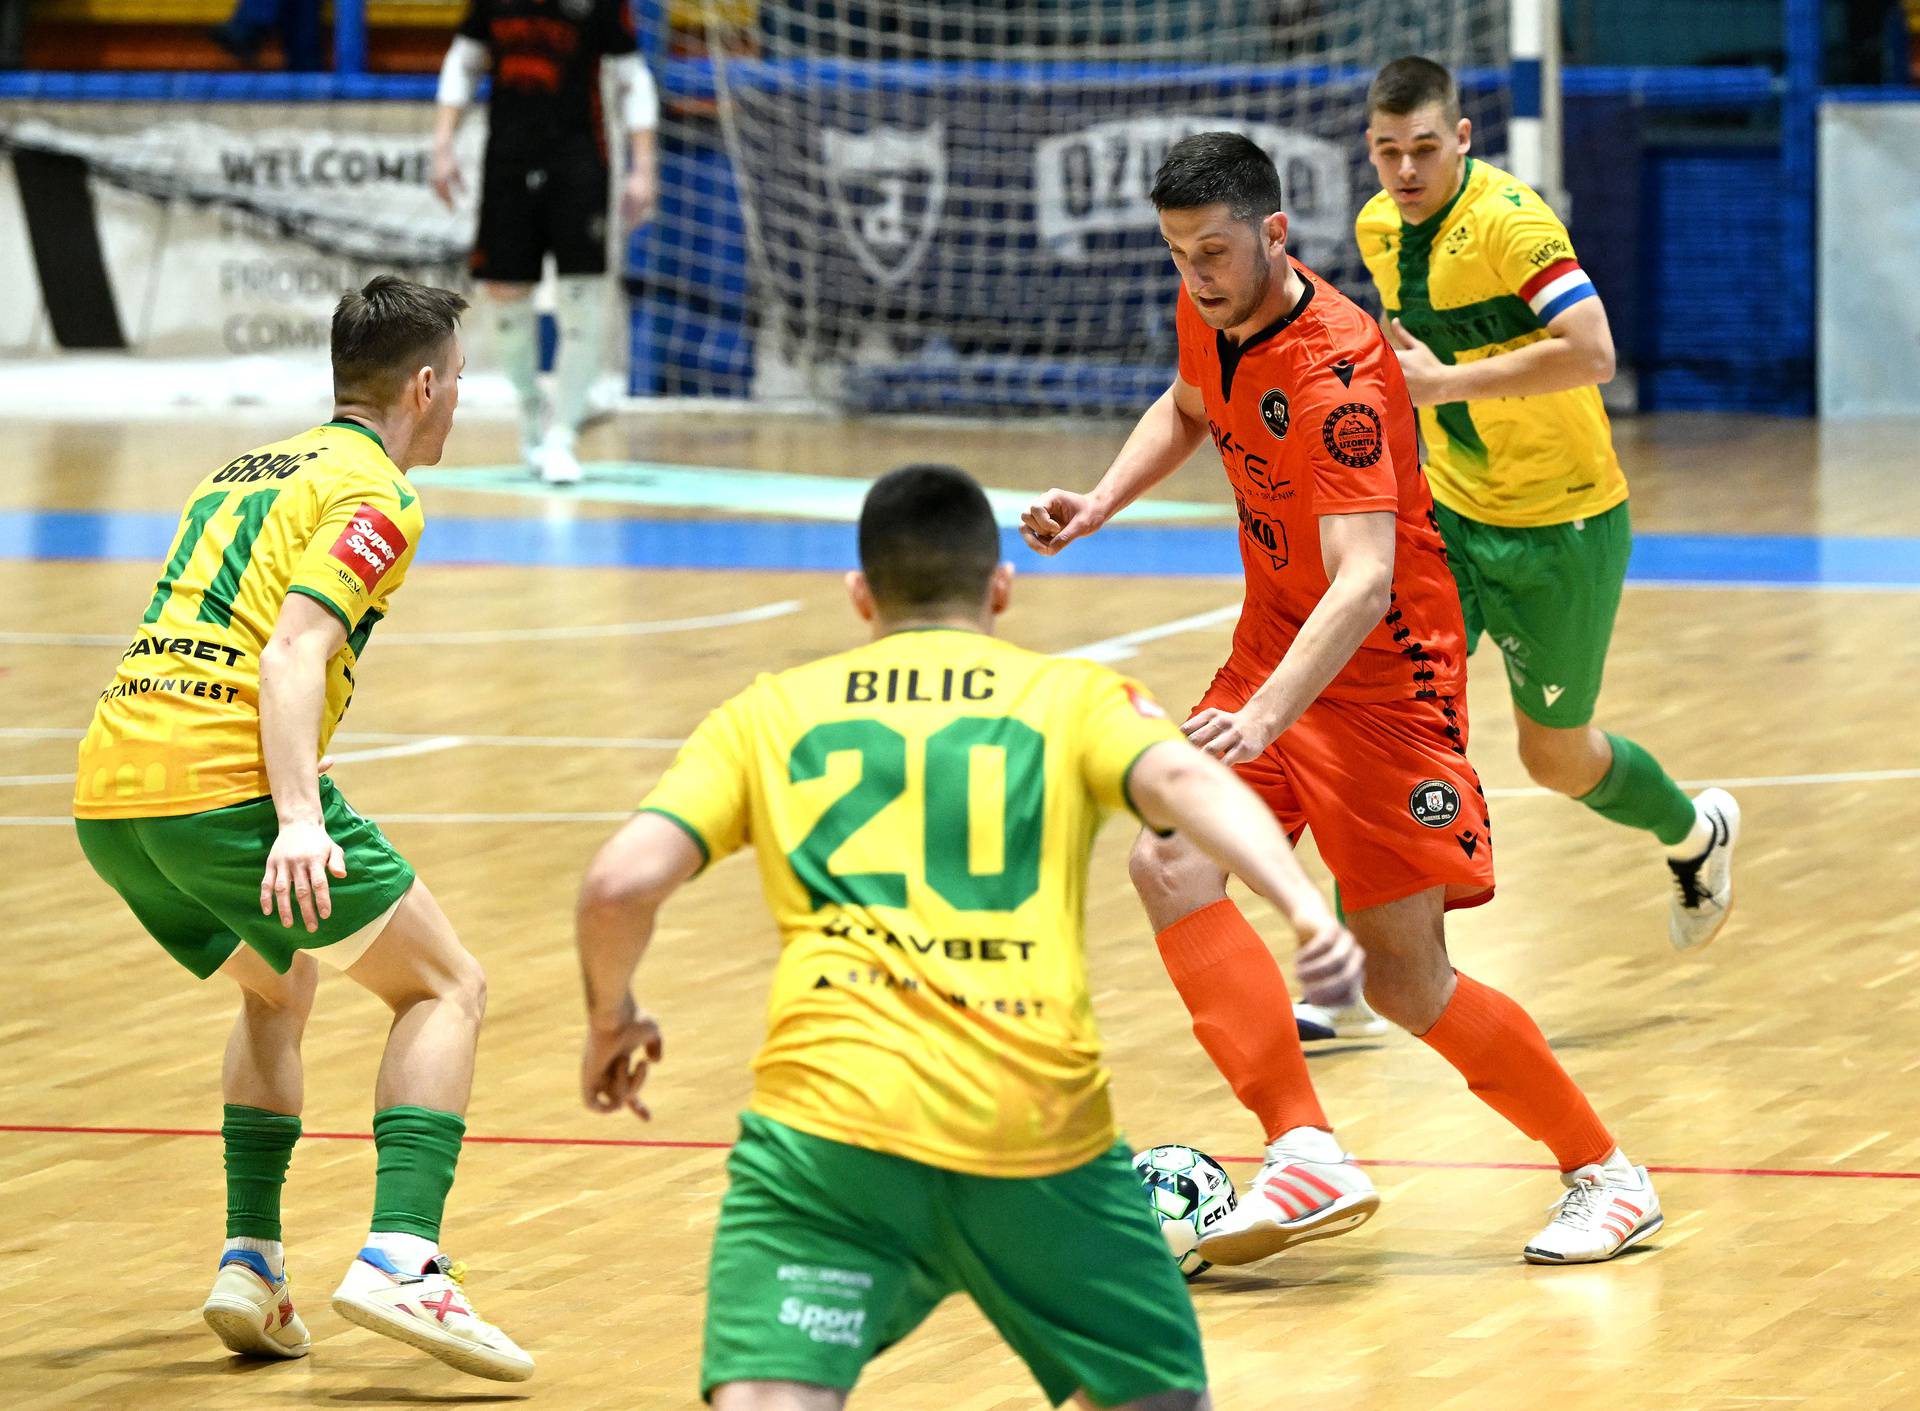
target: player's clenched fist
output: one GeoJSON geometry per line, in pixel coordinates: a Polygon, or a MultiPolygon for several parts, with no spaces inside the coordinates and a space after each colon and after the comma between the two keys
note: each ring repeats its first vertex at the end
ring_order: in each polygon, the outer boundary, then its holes
{"type": "Polygon", "coordinates": [[[1021,516],[1021,532],[1026,543],[1038,553],[1051,556],[1074,540],[1096,531],[1104,521],[1088,496],[1060,489],[1050,489],[1034,501],[1021,516]]]}
{"type": "Polygon", "coordinates": [[[629,1110],[642,1120],[651,1120],[651,1111],[639,1094],[651,1066],[660,1062],[664,1053],[661,1031],[652,1016],[635,1008],[629,996],[622,1016],[606,1026],[596,1022],[589,1030],[582,1059],[581,1090],[586,1105],[595,1112],[608,1113],[629,1110]]]}

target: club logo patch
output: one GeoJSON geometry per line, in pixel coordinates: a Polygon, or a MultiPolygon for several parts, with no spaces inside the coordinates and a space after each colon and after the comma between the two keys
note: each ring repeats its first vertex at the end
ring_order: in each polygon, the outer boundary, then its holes
{"type": "Polygon", "coordinates": [[[1276,388],[1265,393],[1260,403],[1260,414],[1265,425],[1276,439],[1284,439],[1290,427],[1290,406],[1284,391],[1276,388]]]}
{"type": "Polygon", "coordinates": [[[1409,810],[1412,817],[1425,828],[1437,829],[1448,827],[1459,814],[1460,798],[1454,786],[1443,780],[1429,779],[1416,786],[1409,797],[1409,810]]]}
{"type": "Polygon", "coordinates": [[[1364,403],[1341,404],[1327,414],[1322,427],[1322,440],[1329,454],[1342,465],[1355,468],[1369,467],[1379,462],[1383,452],[1383,428],[1379,411],[1364,403]]]}
{"type": "Polygon", "coordinates": [[[348,568],[368,591],[372,591],[408,547],[408,540],[387,516],[369,503],[363,503],[330,549],[330,555],[348,568]]]}

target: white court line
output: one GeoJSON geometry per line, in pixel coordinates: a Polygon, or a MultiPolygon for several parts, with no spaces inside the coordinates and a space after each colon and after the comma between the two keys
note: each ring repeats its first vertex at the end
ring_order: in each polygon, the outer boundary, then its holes
{"type": "Polygon", "coordinates": [[[1053,655],[1109,663],[1126,660],[1137,655],[1137,647],[1161,639],[1234,621],[1242,611],[1242,604],[1230,605],[1058,652],[1053,655]]]}
{"type": "Polygon", "coordinates": [[[400,743],[333,754],[332,759],[335,764],[370,761],[413,756],[434,753],[458,747],[467,742],[462,736],[442,735],[400,743]]]}
{"type": "MultiPolygon", "coordinates": [[[[1686,791],[1715,787],[1733,789],[1858,784],[1920,780],[1920,769],[1890,769],[1885,770],[1852,771],[1773,776],[1757,776],[1696,780],[1675,780],[1676,785],[1686,791]]],[[[1535,786],[1486,788],[1488,798],[1560,797],[1553,791],[1535,786]]]]}
{"type": "MultiPolygon", "coordinates": [[[[803,609],[800,600],[786,600],[737,611],[696,617],[639,622],[556,627],[414,633],[402,632],[381,633],[379,640],[381,647],[439,645],[484,645],[517,642],[567,641],[612,637],[638,637],[750,624],[792,615],[803,609]]],[[[77,646],[119,646],[129,640],[129,634],[87,633],[48,633],[0,631],[0,645],[77,646]]]]}
{"type": "MultiPolygon", "coordinates": [[[[621,749],[644,751],[671,751],[679,749],[685,740],[644,738],[547,737],[428,735],[367,733],[342,738],[350,740],[387,742],[371,748],[343,751],[330,756],[335,764],[363,762],[428,754],[468,746],[486,746],[510,748],[621,749]]],[[[0,776],[0,787],[27,787],[72,784],[74,774],[56,774],[0,776]]],[[[11,729],[0,732],[3,738],[78,738],[83,731],[11,729]]]]}

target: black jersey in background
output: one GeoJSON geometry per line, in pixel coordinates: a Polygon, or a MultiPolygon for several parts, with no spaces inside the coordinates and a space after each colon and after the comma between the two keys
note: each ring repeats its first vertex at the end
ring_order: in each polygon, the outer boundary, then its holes
{"type": "Polygon", "coordinates": [[[548,152],[557,144],[591,140],[598,146],[604,143],[598,64],[602,57],[634,53],[637,45],[624,0],[470,0],[469,10],[457,33],[489,45],[492,56],[492,84],[488,110],[490,154],[548,152]]]}

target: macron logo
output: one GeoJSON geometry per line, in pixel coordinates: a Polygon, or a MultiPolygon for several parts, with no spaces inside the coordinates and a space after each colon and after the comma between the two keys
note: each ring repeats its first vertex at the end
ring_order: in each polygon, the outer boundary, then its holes
{"type": "Polygon", "coordinates": [[[1542,689],[1546,704],[1549,708],[1554,705],[1563,693],[1565,688],[1558,685],[1543,685],[1542,689]]]}

